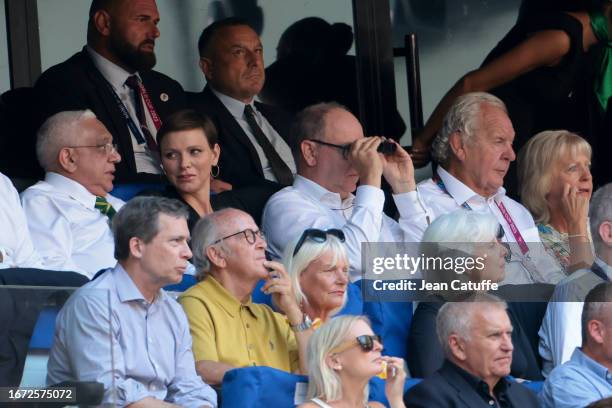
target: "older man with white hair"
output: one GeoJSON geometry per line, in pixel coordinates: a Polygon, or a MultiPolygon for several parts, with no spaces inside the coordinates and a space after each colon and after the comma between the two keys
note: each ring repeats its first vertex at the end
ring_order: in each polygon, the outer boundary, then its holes
{"type": "Polygon", "coordinates": [[[38,132],[36,147],[38,160],[46,172],[45,179],[22,192],[21,198],[31,235],[42,258],[45,268],[78,272],[91,278],[100,270],[114,265],[114,244],[109,224],[114,214],[123,205],[123,201],[108,194],[113,188],[115,166],[121,159],[110,133],[90,110],[60,112],[47,119],[38,132]]]}
{"type": "Polygon", "coordinates": [[[506,195],[503,183],[510,164],[516,157],[512,147],[515,133],[503,102],[491,94],[479,92],[465,94],[457,99],[445,117],[443,126],[433,143],[432,152],[434,159],[440,164],[434,177],[418,184],[416,192],[411,193],[410,206],[407,210],[406,230],[410,232],[415,243],[420,241],[427,226],[437,217],[462,207],[476,212],[493,214],[505,231],[504,241],[510,244],[511,254],[508,258],[504,283],[514,284],[539,282],[556,283],[565,276],[545,252],[532,216],[526,208],[506,195]]]}
{"type": "Polygon", "coordinates": [[[604,282],[609,282],[612,277],[612,182],[595,191],[592,197],[589,212],[589,218],[596,258],[591,267],[576,271],[558,284],[545,313],[539,333],[540,338],[539,351],[543,361],[543,373],[545,377],[555,367],[569,360],[575,348],[580,346],[582,339],[580,327],[580,317],[582,312],[584,300],[588,292],[598,284],[604,282]]]}
{"type": "Polygon", "coordinates": [[[520,384],[508,380],[512,359],[513,344],[511,338],[513,329],[506,310],[507,304],[496,297],[485,293],[479,293],[461,302],[449,302],[443,305],[438,314],[436,322],[437,335],[445,355],[445,361],[440,369],[407,392],[404,397],[405,405],[412,408],[425,407],[462,407],[469,408],[488,407],[523,408],[538,407],[536,395],[520,384]]]}

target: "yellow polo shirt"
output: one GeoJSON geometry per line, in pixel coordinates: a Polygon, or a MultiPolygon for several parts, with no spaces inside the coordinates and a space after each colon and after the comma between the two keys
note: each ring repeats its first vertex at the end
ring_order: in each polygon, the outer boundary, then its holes
{"type": "Polygon", "coordinates": [[[188,318],[193,342],[193,350],[195,361],[207,360],[226,363],[236,367],[255,366],[268,366],[290,372],[299,371],[299,356],[296,339],[284,315],[275,312],[267,305],[252,303],[251,298],[243,305],[210,275],[192,287],[179,297],[179,301],[183,307],[188,318]]]}

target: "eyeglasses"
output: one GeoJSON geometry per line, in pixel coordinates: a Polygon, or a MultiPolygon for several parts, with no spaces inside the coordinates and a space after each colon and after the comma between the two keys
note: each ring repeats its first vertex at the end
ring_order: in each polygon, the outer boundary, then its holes
{"type": "Polygon", "coordinates": [[[372,351],[375,345],[375,341],[379,343],[382,348],[382,341],[380,335],[375,334],[373,335],[364,335],[358,336],[354,339],[346,341],[335,347],[330,350],[330,354],[337,354],[346,351],[355,346],[359,346],[363,352],[367,352],[372,351]]]}
{"type": "Polygon", "coordinates": [[[97,145],[74,146],[68,146],[66,147],[73,148],[94,148],[103,149],[105,154],[108,155],[118,152],[117,148],[117,144],[111,143],[109,141],[109,143],[97,145]]]}
{"type": "Polygon", "coordinates": [[[258,236],[263,239],[263,234],[261,230],[259,230],[245,229],[227,236],[226,236],[215,241],[210,245],[212,245],[216,244],[224,240],[240,234],[244,234],[244,236],[247,242],[248,243],[252,245],[255,244],[258,236]]]}
{"type": "Polygon", "coordinates": [[[342,157],[347,160],[350,150],[351,144],[345,144],[341,145],[325,142],[320,140],[312,139],[305,139],[311,141],[318,144],[330,147],[333,147],[341,150],[342,157]]]}
{"type": "Polygon", "coordinates": [[[295,247],[293,254],[294,257],[299,251],[306,240],[310,240],[318,243],[322,243],[326,242],[328,234],[337,238],[343,243],[345,242],[345,236],[342,230],[338,229],[330,229],[326,230],[314,229],[306,229],[302,234],[295,247]]]}

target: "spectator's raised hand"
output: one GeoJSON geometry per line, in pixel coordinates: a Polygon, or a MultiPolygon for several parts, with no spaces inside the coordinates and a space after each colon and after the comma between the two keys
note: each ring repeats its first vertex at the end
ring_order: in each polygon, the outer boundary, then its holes
{"type": "Polygon", "coordinates": [[[373,136],[359,139],[352,143],[349,153],[349,159],[359,176],[360,184],[365,185],[369,185],[380,188],[383,169],[382,155],[376,151],[382,140],[380,137],[373,136]]]}
{"type": "Polygon", "coordinates": [[[586,229],[589,206],[590,194],[583,193],[579,192],[577,188],[565,183],[563,194],[561,201],[561,209],[564,217],[568,225],[569,230],[575,233],[586,233],[586,229]]]}
{"type": "Polygon", "coordinates": [[[387,374],[385,386],[385,394],[390,404],[391,408],[399,408],[405,406],[403,402],[404,385],[406,377],[406,374],[404,368],[404,360],[398,357],[382,356],[383,359],[386,363],[387,374]]]}
{"type": "Polygon", "coordinates": [[[274,261],[265,261],[263,265],[271,271],[266,279],[262,291],[267,294],[271,294],[274,304],[279,308],[281,312],[287,316],[291,324],[297,324],[301,323],[303,315],[296,300],[292,289],[292,285],[289,277],[284,267],[281,263],[274,261]]]}
{"type": "Polygon", "coordinates": [[[381,156],[383,164],[383,175],[392,188],[394,193],[398,194],[415,190],[416,186],[414,175],[414,168],[412,160],[410,156],[396,141],[389,139],[385,141],[396,144],[396,151],[388,155],[378,154],[381,156]]]}

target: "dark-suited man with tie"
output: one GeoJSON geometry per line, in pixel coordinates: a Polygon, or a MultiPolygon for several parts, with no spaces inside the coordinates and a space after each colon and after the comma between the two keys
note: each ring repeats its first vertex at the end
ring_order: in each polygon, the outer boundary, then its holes
{"type": "Polygon", "coordinates": [[[206,78],[208,83],[202,92],[188,95],[189,101],[195,109],[211,117],[218,130],[221,150],[219,178],[235,187],[250,186],[266,180],[285,185],[291,185],[296,170],[288,139],[291,117],[280,109],[254,101],[255,96],[261,91],[265,78],[263,62],[263,48],[258,35],[243,19],[229,18],[212,23],[203,31],[198,44],[200,55],[200,67],[206,78]]]}
{"type": "Polygon", "coordinates": [[[480,292],[460,302],[448,302],[441,307],[436,320],[436,332],[446,358],[441,368],[408,391],[403,398],[408,408],[480,408],[490,407],[503,408],[535,408],[539,407],[535,394],[524,386],[506,378],[510,372],[513,347],[511,339],[512,327],[506,310],[507,304],[495,296],[480,292]]]}
{"type": "Polygon", "coordinates": [[[79,52],[66,61],[50,68],[42,74],[35,86],[40,106],[39,124],[52,115],[60,111],[88,109],[92,110],[113,136],[123,159],[117,167],[117,178],[119,182],[131,181],[158,180],[161,170],[155,136],[165,116],[185,107],[185,95],[179,83],[162,74],[152,70],[156,62],[154,50],[156,39],[161,35],[157,25],[160,19],[155,0],[93,0],[90,10],[87,38],[87,45],[79,52]]]}

